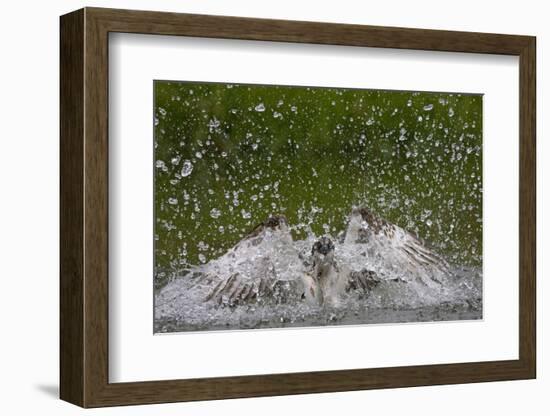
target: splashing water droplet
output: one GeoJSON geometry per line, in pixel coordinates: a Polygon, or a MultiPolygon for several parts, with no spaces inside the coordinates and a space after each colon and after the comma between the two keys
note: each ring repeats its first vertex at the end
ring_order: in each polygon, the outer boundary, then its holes
{"type": "Polygon", "coordinates": [[[161,168],[165,167],[165,162],[161,160],[157,160],[155,164],[155,165],[157,168],[161,168]]]}
{"type": "Polygon", "coordinates": [[[198,257],[201,263],[206,263],[206,258],[203,254],[199,254],[198,257]]]}
{"type": "Polygon", "coordinates": [[[210,216],[215,219],[219,218],[221,215],[221,211],[219,209],[213,208],[210,212],[210,216]]]}
{"type": "Polygon", "coordinates": [[[190,175],[191,174],[193,170],[193,166],[190,160],[185,160],[182,167],[181,174],[182,177],[186,177],[190,175]]]}
{"type": "Polygon", "coordinates": [[[250,219],[251,217],[251,213],[246,211],[243,209],[242,211],[241,209],[241,214],[244,219],[250,219]]]}
{"type": "Polygon", "coordinates": [[[423,108],[424,111],[431,111],[433,108],[433,104],[427,104],[429,105],[425,105],[423,108]]]}
{"type": "Polygon", "coordinates": [[[177,198],[171,197],[168,199],[168,203],[172,205],[176,205],[178,202],[177,198]]]}
{"type": "Polygon", "coordinates": [[[216,131],[216,129],[218,129],[221,123],[220,122],[216,117],[212,117],[214,118],[210,120],[209,119],[208,126],[210,133],[212,133],[216,131]]]}
{"type": "Polygon", "coordinates": [[[262,103],[258,104],[255,108],[255,111],[260,112],[264,112],[265,110],[265,105],[262,103]]]}

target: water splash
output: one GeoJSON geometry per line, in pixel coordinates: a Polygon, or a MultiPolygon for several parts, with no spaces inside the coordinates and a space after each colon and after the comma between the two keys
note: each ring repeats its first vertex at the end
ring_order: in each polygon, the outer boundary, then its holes
{"type": "Polygon", "coordinates": [[[193,170],[193,166],[190,160],[185,160],[182,167],[181,171],[181,175],[182,177],[186,177],[190,175],[191,174],[193,170]]]}
{"type": "MultiPolygon", "coordinates": [[[[307,222],[291,227],[309,229],[305,239],[293,240],[289,229],[286,225],[274,229],[258,227],[222,256],[209,261],[201,254],[201,264],[189,267],[155,295],[155,330],[159,332],[301,326],[430,321],[481,318],[482,278],[480,269],[455,266],[443,269],[420,265],[408,268],[406,259],[395,246],[382,244],[378,237],[358,244],[349,238],[353,217],[345,235],[330,236],[334,244],[334,261],[340,273],[359,274],[368,271],[376,277],[378,283],[367,291],[352,285],[338,295],[338,302],[328,302],[320,305],[304,301],[305,282],[303,278],[312,267],[312,247],[320,237],[311,231],[307,222]],[[221,285],[231,286],[217,297],[212,295],[221,285]],[[247,299],[237,303],[235,299],[247,299]]],[[[315,214],[310,212],[303,216],[310,222],[315,214]]],[[[359,224],[366,229],[370,224],[359,224]]],[[[397,238],[409,238],[405,235],[397,238]]]]}

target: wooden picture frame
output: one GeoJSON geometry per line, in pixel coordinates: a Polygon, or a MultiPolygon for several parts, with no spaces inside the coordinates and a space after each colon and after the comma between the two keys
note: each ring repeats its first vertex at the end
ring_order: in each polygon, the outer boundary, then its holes
{"type": "Polygon", "coordinates": [[[60,102],[61,158],[60,327],[60,395],[62,399],[83,407],[92,407],[296,394],[525,379],[536,378],[536,288],[535,269],[536,235],[535,120],[536,93],[535,84],[536,42],[534,37],[523,36],[336,24],[92,8],[86,8],[62,16],[60,21],[61,39],[60,49],[61,81],[60,102]],[[108,377],[108,169],[108,36],[110,32],[305,43],[509,55],[519,56],[520,75],[519,86],[519,154],[520,159],[519,201],[519,360],[514,360],[281,374],[123,383],[110,383],[108,377]]]}

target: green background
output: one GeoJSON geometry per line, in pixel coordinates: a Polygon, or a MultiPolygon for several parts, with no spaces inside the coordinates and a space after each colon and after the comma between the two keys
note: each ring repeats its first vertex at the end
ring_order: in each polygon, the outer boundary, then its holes
{"type": "Polygon", "coordinates": [[[345,220],[353,205],[366,205],[379,215],[417,234],[431,243],[454,264],[481,265],[482,256],[482,95],[347,89],[155,81],[155,279],[157,287],[186,267],[216,258],[232,246],[255,225],[272,213],[285,213],[297,238],[303,237],[310,229],[317,235],[328,233],[335,236],[345,228],[345,220]],[[190,174],[184,177],[181,172],[186,160],[192,167],[190,174]]]}

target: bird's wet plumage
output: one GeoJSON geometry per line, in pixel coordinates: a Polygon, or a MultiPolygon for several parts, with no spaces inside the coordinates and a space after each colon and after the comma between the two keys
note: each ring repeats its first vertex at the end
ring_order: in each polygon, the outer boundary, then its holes
{"type": "Polygon", "coordinates": [[[345,244],[364,244],[371,256],[377,257],[380,264],[401,273],[403,280],[418,279],[422,282],[429,285],[440,282],[441,278],[449,273],[449,265],[443,257],[438,254],[416,235],[374,214],[365,207],[353,207],[344,239],[345,244]]]}
{"type": "Polygon", "coordinates": [[[303,263],[294,247],[287,220],[283,215],[273,215],[257,225],[252,230],[224,255],[200,267],[199,272],[200,276],[196,281],[195,286],[207,286],[211,288],[205,296],[204,301],[225,306],[235,306],[253,302],[288,302],[298,299],[301,294],[301,283],[288,277],[296,273],[300,274],[303,269],[303,263]],[[279,261],[284,258],[284,262],[279,261]]]}
{"type": "Polygon", "coordinates": [[[367,209],[359,207],[352,210],[343,243],[324,236],[312,242],[310,252],[297,250],[291,234],[287,219],[282,215],[273,215],[260,223],[223,256],[197,268],[193,275],[194,284],[190,290],[201,288],[205,293],[203,301],[217,305],[233,307],[241,305],[266,302],[284,303],[304,301],[312,305],[337,305],[343,296],[367,297],[383,280],[419,281],[427,285],[438,284],[438,279],[448,266],[442,258],[424,245],[422,241],[411,233],[377,216],[367,209]],[[346,260],[338,256],[338,251],[347,245],[360,248],[363,257],[346,260]],[[389,269],[402,269],[396,274],[385,274],[378,265],[390,262],[389,269]]]}

